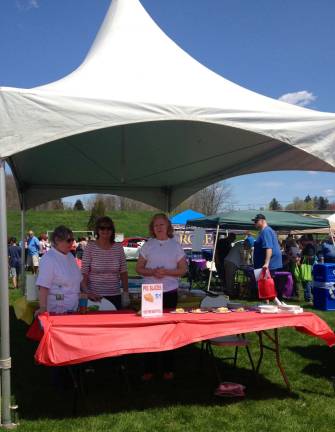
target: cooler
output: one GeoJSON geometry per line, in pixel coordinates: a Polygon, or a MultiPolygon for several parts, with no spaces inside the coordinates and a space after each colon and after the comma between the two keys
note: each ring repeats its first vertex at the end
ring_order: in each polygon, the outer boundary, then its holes
{"type": "Polygon", "coordinates": [[[313,277],[315,281],[322,282],[335,282],[335,263],[325,263],[321,264],[315,264],[313,267],[313,277]]]}
{"type": "Polygon", "coordinates": [[[313,299],[314,307],[321,310],[330,311],[335,310],[335,282],[320,282],[314,281],[313,286],[313,299]]]}

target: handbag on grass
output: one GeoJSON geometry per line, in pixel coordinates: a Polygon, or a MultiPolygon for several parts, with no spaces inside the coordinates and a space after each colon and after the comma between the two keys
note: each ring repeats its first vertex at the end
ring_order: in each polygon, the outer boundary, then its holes
{"type": "Polygon", "coordinates": [[[258,281],[258,294],[260,299],[266,299],[270,300],[276,298],[277,294],[274,281],[270,274],[269,270],[263,270],[258,281]]]}

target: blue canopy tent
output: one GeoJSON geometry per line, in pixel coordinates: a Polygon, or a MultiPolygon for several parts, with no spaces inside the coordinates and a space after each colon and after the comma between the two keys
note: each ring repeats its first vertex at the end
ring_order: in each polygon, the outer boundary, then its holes
{"type": "Polygon", "coordinates": [[[186,225],[187,221],[193,219],[199,219],[205,217],[205,215],[195,211],[189,209],[177,214],[171,218],[170,219],[171,223],[174,225],[186,225]]]}

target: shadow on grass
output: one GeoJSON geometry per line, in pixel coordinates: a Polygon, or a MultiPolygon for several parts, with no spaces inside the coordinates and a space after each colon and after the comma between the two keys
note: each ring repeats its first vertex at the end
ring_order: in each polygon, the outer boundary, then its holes
{"type": "Polygon", "coordinates": [[[307,346],[297,346],[289,347],[288,349],[304,358],[311,360],[314,363],[310,363],[303,368],[302,372],[311,376],[318,378],[322,377],[329,378],[335,375],[335,354],[334,350],[325,345],[311,345],[307,346]]]}
{"type": "MultiPolygon", "coordinates": [[[[115,413],[133,410],[141,411],[151,409],[180,405],[199,405],[208,406],[234,404],[242,399],[222,398],[214,397],[214,391],[218,384],[211,359],[205,358],[201,366],[200,351],[198,345],[191,345],[175,351],[176,371],[176,378],[171,382],[166,382],[161,379],[161,375],[157,375],[156,379],[148,383],[142,383],[140,379],[142,368],[142,356],[138,355],[126,356],[127,374],[130,384],[129,390],[125,384],[124,378],[120,373],[120,359],[116,358],[104,359],[89,363],[94,368],[94,372],[87,373],[83,370],[87,367],[82,365],[83,377],[84,395],[80,397],[78,404],[78,416],[96,415],[104,413],[115,413]]],[[[66,389],[55,388],[52,384],[52,368],[36,365],[33,358],[37,344],[30,341],[25,337],[27,327],[23,322],[17,321],[11,312],[11,344],[13,363],[12,391],[19,406],[19,416],[26,419],[61,418],[73,416],[73,391],[71,385],[66,389]]],[[[246,386],[247,400],[256,400],[297,398],[297,394],[291,393],[283,386],[275,384],[245,368],[234,368],[226,361],[223,365],[223,380],[237,382],[246,386]]],[[[241,361],[246,354],[242,350],[240,355],[241,361]]]]}

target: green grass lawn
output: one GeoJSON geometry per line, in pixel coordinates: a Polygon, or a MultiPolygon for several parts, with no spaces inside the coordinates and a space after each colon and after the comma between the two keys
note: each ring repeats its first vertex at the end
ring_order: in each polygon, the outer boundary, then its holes
{"type": "MultiPolygon", "coordinates": [[[[132,390],[128,391],[119,372],[120,359],[106,359],[94,363],[95,373],[84,374],[86,401],[80,399],[78,415],[74,417],[72,413],[73,396],[70,389],[60,391],[52,385],[51,369],[36,365],[33,358],[37,345],[25,337],[28,326],[15,318],[11,309],[12,394],[19,406],[19,430],[51,432],[56,431],[114,431],[118,432],[155,431],[221,431],[235,432],[284,431],[300,432],[305,431],[329,432],[334,429],[335,420],[334,399],[335,395],[330,376],[335,375],[335,360],[334,349],[330,349],[321,341],[298,332],[293,329],[280,329],[282,360],[293,390],[289,393],[275,364],[274,354],[266,351],[259,377],[252,373],[246,354],[242,348],[239,357],[238,366],[235,370],[227,361],[222,362],[223,350],[216,349],[215,353],[221,363],[225,380],[246,385],[246,397],[242,399],[226,399],[215,397],[216,379],[211,361],[207,357],[201,364],[199,345],[191,345],[176,351],[176,379],[171,383],[163,382],[159,377],[149,385],[140,382],[142,356],[137,355],[127,356],[127,368],[132,390]]],[[[74,230],[85,229],[89,216],[89,212],[38,212],[28,211],[26,229],[32,228],[37,234],[49,230],[60,224],[68,225],[74,230]]],[[[129,235],[147,235],[147,228],[152,212],[115,212],[108,214],[114,219],[117,231],[129,235]]],[[[8,212],[8,235],[20,235],[20,216],[18,212],[8,212]]],[[[316,312],[334,328],[335,324],[335,312],[316,312]]],[[[253,357],[257,359],[258,352],[257,337],[250,333],[253,357]]],[[[135,262],[128,262],[129,276],[135,276],[135,262]]],[[[11,304],[20,295],[19,291],[10,289],[11,304]]],[[[230,349],[224,349],[224,355],[231,354],[230,349]]]]}
{"type": "MultiPolygon", "coordinates": [[[[94,362],[95,373],[84,374],[86,401],[80,399],[78,416],[72,417],[72,390],[57,390],[51,383],[51,369],[34,364],[33,355],[37,345],[24,337],[28,326],[14,318],[12,313],[11,322],[11,342],[13,363],[12,390],[19,407],[20,430],[25,431],[181,431],[285,431],[331,431],[335,423],[334,394],[330,378],[335,372],[334,352],[319,340],[290,329],[280,330],[282,360],[293,389],[292,393],[288,392],[276,366],[273,353],[266,352],[259,377],[251,372],[246,354],[242,348],[239,357],[238,366],[235,370],[228,361],[222,362],[224,379],[246,385],[246,397],[242,399],[229,399],[217,398],[213,394],[217,384],[211,361],[207,357],[201,365],[199,345],[191,345],[176,351],[176,377],[173,383],[163,382],[159,377],[153,382],[144,384],[140,381],[142,357],[138,355],[127,356],[128,374],[132,388],[128,392],[124,381],[119,373],[119,359],[107,359],[94,362]]],[[[335,314],[331,312],[316,312],[334,328],[335,314]]],[[[253,357],[257,358],[258,349],[255,335],[251,334],[253,357]]],[[[12,301],[18,294],[15,290],[11,290],[12,301]]],[[[216,349],[216,355],[222,358],[222,350],[216,349]]],[[[226,348],[225,355],[229,354],[226,348]]]]}
{"type": "MultiPolygon", "coordinates": [[[[31,229],[38,235],[43,232],[51,231],[57,226],[63,224],[75,231],[82,230],[86,230],[90,214],[88,211],[31,211],[26,211],[26,231],[31,229]]],[[[136,236],[134,235],[144,236],[148,236],[148,226],[150,219],[154,212],[142,211],[135,212],[119,211],[107,212],[107,215],[111,217],[115,223],[116,231],[122,233],[126,236],[136,236]]],[[[20,213],[17,211],[9,211],[7,220],[8,226],[8,235],[20,238],[20,213]]]]}

